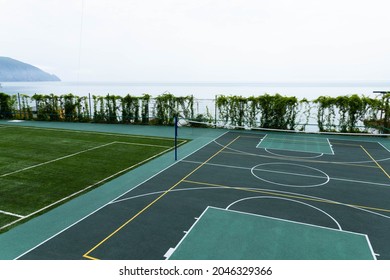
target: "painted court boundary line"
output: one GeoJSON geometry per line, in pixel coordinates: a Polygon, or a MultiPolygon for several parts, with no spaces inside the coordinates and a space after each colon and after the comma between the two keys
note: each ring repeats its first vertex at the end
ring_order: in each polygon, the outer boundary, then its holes
{"type": "Polygon", "coordinates": [[[229,142],[226,146],[219,150],[206,160],[204,163],[197,167],[185,176],[179,181],[175,184],[146,206],[140,211],[131,218],[124,223],[109,235],[82,256],[85,258],[91,259],[93,260],[97,260],[97,258],[90,256],[90,254],[109,239],[122,229],[128,224],[130,223],[149,208],[162,198],[173,189],[180,184],[189,177],[202,167],[205,164],[216,156],[220,153],[228,146],[237,140],[240,136],[238,136],[229,142]]]}
{"type": "MultiPolygon", "coordinates": [[[[127,191],[119,195],[107,203],[104,204],[99,207],[93,211],[81,218],[49,237],[45,239],[33,247],[27,250],[21,254],[14,258],[14,260],[20,259],[20,258],[49,241],[79,223],[101,210],[112,203],[114,201],[143,185],[143,184],[164,172],[175,165],[179,163],[186,158],[197,152],[208,145],[214,141],[216,140],[214,139],[208,142],[190,153],[181,159],[173,163],[156,173],[151,176],[127,191]]],[[[229,132],[224,132],[224,133],[217,137],[218,138],[222,137],[223,136],[229,132]]]]}

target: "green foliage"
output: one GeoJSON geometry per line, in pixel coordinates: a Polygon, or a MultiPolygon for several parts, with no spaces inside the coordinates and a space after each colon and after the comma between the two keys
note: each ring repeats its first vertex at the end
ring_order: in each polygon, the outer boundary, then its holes
{"type": "Polygon", "coordinates": [[[12,119],[12,111],[11,100],[11,96],[8,95],[4,93],[0,93],[0,119],[12,119]]]}
{"type": "Polygon", "coordinates": [[[320,131],[335,131],[337,130],[343,132],[360,132],[359,123],[367,123],[367,117],[372,120],[377,119],[379,113],[383,108],[383,104],[377,99],[370,98],[353,94],[353,95],[333,97],[321,96],[312,102],[318,105],[317,112],[317,120],[320,131]],[[338,121],[338,125],[336,125],[336,118],[338,121]]]}
{"type": "Polygon", "coordinates": [[[272,95],[265,94],[257,97],[253,96],[247,98],[240,96],[225,96],[221,95],[217,97],[216,103],[220,120],[226,124],[228,123],[234,126],[242,127],[246,126],[268,128],[293,129],[295,128],[298,105],[298,101],[296,97],[285,97],[278,94],[272,95]]]}
{"type": "Polygon", "coordinates": [[[182,118],[191,119],[193,118],[193,104],[194,100],[193,96],[180,97],[176,97],[169,93],[165,93],[156,97],[155,101],[156,101],[155,107],[156,123],[160,125],[174,125],[174,117],[177,116],[182,118]]]}
{"type": "Polygon", "coordinates": [[[288,97],[277,94],[272,95],[268,94],[247,97],[218,95],[215,101],[215,117],[210,114],[206,106],[207,112],[200,112],[194,117],[194,96],[177,97],[168,92],[166,92],[153,99],[148,93],[140,97],[129,94],[123,97],[110,94],[103,96],[77,96],[70,93],[58,96],[53,94],[48,95],[36,94],[31,97],[23,94],[11,95],[0,93],[0,118],[33,120],[85,122],[108,123],[144,124],[173,125],[175,116],[196,121],[212,123],[225,126],[269,128],[293,130],[305,130],[310,121],[316,121],[320,131],[365,132],[370,128],[378,129],[383,132],[390,132],[390,92],[374,98],[354,94],[335,97],[321,96],[312,101],[305,99],[299,100],[295,97],[288,97]]]}

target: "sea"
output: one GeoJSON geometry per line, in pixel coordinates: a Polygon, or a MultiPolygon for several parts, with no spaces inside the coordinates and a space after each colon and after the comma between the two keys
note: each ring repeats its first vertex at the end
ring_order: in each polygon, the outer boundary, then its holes
{"type": "Polygon", "coordinates": [[[300,99],[314,100],[320,96],[335,96],[356,94],[371,97],[381,96],[374,91],[383,91],[390,92],[390,81],[372,82],[289,82],[237,83],[208,82],[168,83],[145,83],[123,82],[69,82],[64,81],[60,82],[1,82],[1,86],[0,91],[8,94],[17,94],[17,93],[29,95],[40,94],[50,94],[61,95],[71,93],[78,96],[93,95],[115,95],[124,96],[128,94],[135,96],[141,96],[146,93],[154,97],[166,93],[170,93],[176,96],[185,96],[192,95],[197,99],[214,99],[216,95],[236,95],[245,97],[262,95],[266,93],[272,95],[277,93],[284,96],[294,96],[300,99]]]}

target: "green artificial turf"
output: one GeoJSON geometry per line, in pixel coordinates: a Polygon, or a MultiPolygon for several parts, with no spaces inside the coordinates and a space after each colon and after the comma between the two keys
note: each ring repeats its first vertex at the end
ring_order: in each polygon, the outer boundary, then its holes
{"type": "Polygon", "coordinates": [[[17,218],[4,212],[22,216],[29,216],[52,204],[56,205],[126,172],[164,152],[171,150],[174,145],[173,139],[136,136],[119,134],[109,134],[79,131],[17,127],[11,127],[1,128],[0,141],[0,229],[17,218]]]}

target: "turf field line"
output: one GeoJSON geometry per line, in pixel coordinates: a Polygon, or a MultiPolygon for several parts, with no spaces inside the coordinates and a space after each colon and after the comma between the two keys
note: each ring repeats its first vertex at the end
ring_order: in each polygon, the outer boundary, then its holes
{"type": "Polygon", "coordinates": [[[131,166],[124,169],[101,180],[100,181],[88,186],[87,187],[57,201],[38,210],[8,224],[1,227],[0,226],[0,230],[10,226],[14,224],[39,213],[60,203],[80,194],[87,190],[105,182],[115,177],[136,167],[165,153],[174,148],[170,148],[148,158],[131,166]]]}
{"type": "MultiPolygon", "coordinates": [[[[161,140],[173,140],[172,138],[166,137],[161,137],[147,136],[130,134],[114,133],[110,133],[94,131],[85,131],[69,129],[51,128],[36,127],[26,126],[18,126],[8,125],[5,127],[14,128],[21,128],[26,129],[43,130],[52,131],[67,132],[83,134],[93,134],[107,136],[114,136],[130,138],[154,139],[161,140]]],[[[178,141],[183,141],[179,139],[178,139],[178,141]]]]}
{"type": "Polygon", "coordinates": [[[237,135],[237,137],[227,144],[226,146],[219,150],[210,157],[200,165],[198,166],[185,176],[179,181],[172,186],[158,197],[146,206],[136,214],[124,223],[114,231],[97,244],[82,256],[86,258],[93,260],[98,260],[97,258],[90,256],[90,254],[108,240],[127,225],[148,209],[168,193],[176,187],[202,167],[209,161],[219,154],[227,147],[241,137],[237,135]]]}
{"type": "Polygon", "coordinates": [[[372,160],[383,172],[390,180],[390,176],[384,169],[371,155],[361,144],[360,146],[365,152],[372,160]]]}
{"type": "Polygon", "coordinates": [[[115,142],[112,142],[108,143],[94,147],[78,152],[61,157],[51,160],[41,163],[18,170],[8,173],[0,175],[0,178],[15,174],[21,172],[38,167],[52,163],[58,161],[68,158],[87,152],[94,150],[111,145],[115,144],[115,142]]]}
{"type": "Polygon", "coordinates": [[[221,188],[229,189],[233,189],[243,191],[259,193],[283,197],[299,199],[317,202],[338,205],[346,206],[362,210],[363,211],[369,212],[373,214],[381,216],[390,220],[390,216],[383,215],[379,213],[373,212],[374,211],[389,212],[390,214],[390,209],[386,209],[360,205],[348,204],[327,199],[301,194],[283,191],[274,190],[270,189],[264,189],[241,187],[236,187],[218,184],[203,182],[193,181],[189,180],[185,180],[184,182],[192,184],[202,185],[221,188]]]}
{"type": "Polygon", "coordinates": [[[25,217],[24,216],[17,214],[1,210],[0,209],[0,214],[3,214],[16,217],[21,218],[25,217]]]}
{"type": "MultiPolygon", "coordinates": [[[[380,183],[368,181],[364,181],[351,179],[342,178],[330,177],[328,177],[332,180],[349,182],[356,183],[381,186],[388,187],[390,187],[390,184],[380,183]]],[[[251,167],[247,167],[235,166],[220,164],[212,163],[208,163],[205,165],[210,166],[221,167],[225,168],[229,168],[245,170],[249,170],[253,169],[251,167]]],[[[183,160],[183,162],[191,163],[195,164],[199,164],[202,162],[191,161],[187,160],[183,160]]],[[[377,168],[378,167],[368,166],[367,167],[377,168]]],[[[322,178],[326,178],[324,177],[319,177],[322,178]]]]}

